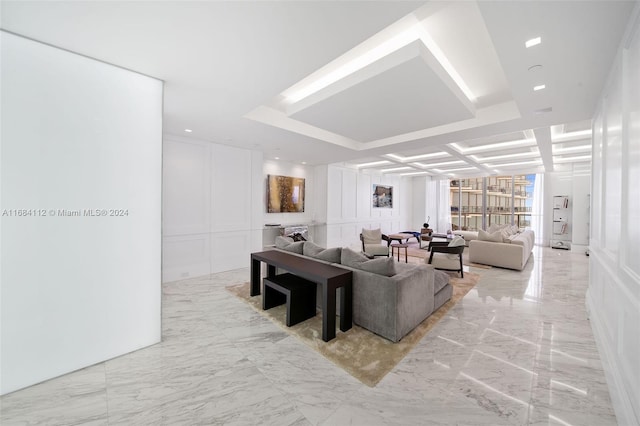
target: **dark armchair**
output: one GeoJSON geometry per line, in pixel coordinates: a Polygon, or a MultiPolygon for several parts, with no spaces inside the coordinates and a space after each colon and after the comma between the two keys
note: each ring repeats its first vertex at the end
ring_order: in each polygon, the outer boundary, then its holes
{"type": "Polygon", "coordinates": [[[462,257],[465,247],[464,245],[450,247],[448,241],[431,241],[429,246],[430,250],[430,255],[428,260],[428,264],[432,264],[435,269],[454,271],[459,272],[462,279],[464,277],[463,272],[463,261],[462,257]]]}

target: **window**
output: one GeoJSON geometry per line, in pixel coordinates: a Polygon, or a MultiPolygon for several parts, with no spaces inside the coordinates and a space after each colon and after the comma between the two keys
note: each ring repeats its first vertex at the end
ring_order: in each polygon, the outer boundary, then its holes
{"type": "Polygon", "coordinates": [[[456,229],[476,231],[480,229],[485,229],[495,224],[499,225],[514,224],[521,228],[530,227],[532,223],[532,204],[536,175],[499,176],[493,176],[482,178],[450,179],[450,198],[451,220],[452,230],[456,229]]]}

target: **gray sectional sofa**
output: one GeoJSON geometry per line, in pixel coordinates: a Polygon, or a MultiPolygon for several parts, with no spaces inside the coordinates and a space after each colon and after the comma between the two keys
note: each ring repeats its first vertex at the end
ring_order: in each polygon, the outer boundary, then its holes
{"type": "Polygon", "coordinates": [[[353,271],[353,319],[354,323],[396,343],[452,297],[452,287],[448,282],[450,277],[444,272],[435,270],[431,265],[398,263],[392,257],[380,258],[371,260],[362,254],[346,248],[334,248],[324,249],[311,242],[293,242],[290,238],[276,237],[276,248],[296,255],[310,257],[318,261],[332,264],[353,271]]]}

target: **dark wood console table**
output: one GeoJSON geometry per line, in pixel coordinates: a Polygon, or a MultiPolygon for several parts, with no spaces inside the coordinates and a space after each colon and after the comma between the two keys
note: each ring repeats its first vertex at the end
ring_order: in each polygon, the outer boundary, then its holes
{"type": "Polygon", "coordinates": [[[322,312],[323,316],[322,333],[322,339],[326,342],[335,338],[336,314],[336,289],[340,290],[340,331],[348,331],[352,326],[352,272],[342,268],[275,250],[251,253],[251,279],[250,296],[261,295],[261,261],[267,265],[267,277],[272,277],[276,275],[276,268],[281,268],[295,275],[318,284],[322,286],[322,312]]]}

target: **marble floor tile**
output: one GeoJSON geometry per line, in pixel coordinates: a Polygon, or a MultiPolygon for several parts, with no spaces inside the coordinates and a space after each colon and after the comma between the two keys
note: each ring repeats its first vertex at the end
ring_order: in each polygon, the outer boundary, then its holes
{"type": "Polygon", "coordinates": [[[538,247],[523,271],[468,266],[467,270],[480,274],[480,281],[375,388],[368,388],[224,290],[225,286],[249,280],[249,268],[163,284],[162,342],[140,350],[7,395],[0,398],[0,424],[4,425],[67,425],[71,424],[148,425],[391,425],[607,425],[616,423],[601,363],[587,317],[584,300],[588,282],[588,259],[583,254],[538,247]]]}

